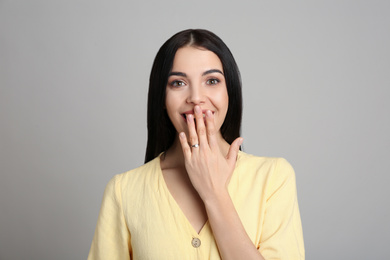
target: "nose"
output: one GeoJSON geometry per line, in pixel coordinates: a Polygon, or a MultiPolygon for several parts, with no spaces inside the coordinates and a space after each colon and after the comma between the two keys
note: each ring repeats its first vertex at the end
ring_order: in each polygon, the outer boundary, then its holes
{"type": "Polygon", "coordinates": [[[203,90],[201,84],[198,84],[194,85],[190,85],[188,92],[187,103],[197,104],[201,104],[205,102],[205,95],[203,90]]]}

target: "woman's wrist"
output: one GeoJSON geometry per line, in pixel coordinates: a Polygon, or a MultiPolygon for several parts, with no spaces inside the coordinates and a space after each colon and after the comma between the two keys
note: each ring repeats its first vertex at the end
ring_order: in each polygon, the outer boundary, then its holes
{"type": "Polygon", "coordinates": [[[202,198],[204,204],[206,208],[206,209],[210,207],[213,208],[217,208],[222,207],[232,200],[229,193],[227,187],[226,188],[222,188],[213,192],[214,193],[210,194],[204,198],[202,198]]]}

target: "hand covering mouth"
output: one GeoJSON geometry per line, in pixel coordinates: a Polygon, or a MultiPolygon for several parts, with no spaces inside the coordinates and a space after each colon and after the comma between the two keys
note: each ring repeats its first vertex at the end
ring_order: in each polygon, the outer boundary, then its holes
{"type": "MultiPolygon", "coordinates": [[[[183,119],[187,120],[185,119],[187,119],[187,115],[190,114],[194,115],[194,113],[192,110],[191,112],[187,112],[180,115],[184,118],[183,119]]],[[[203,112],[202,110],[203,118],[207,117],[206,116],[206,111],[208,110],[204,110],[203,112]]],[[[214,111],[210,111],[213,113],[214,115],[214,111]]]]}

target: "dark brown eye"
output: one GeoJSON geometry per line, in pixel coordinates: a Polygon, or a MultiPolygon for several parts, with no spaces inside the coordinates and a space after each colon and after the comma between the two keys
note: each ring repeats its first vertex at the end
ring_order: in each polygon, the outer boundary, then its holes
{"type": "Polygon", "coordinates": [[[171,84],[171,86],[176,87],[180,87],[185,85],[186,84],[182,81],[176,80],[177,81],[173,81],[171,84]]]}
{"type": "Polygon", "coordinates": [[[219,83],[220,81],[217,79],[209,79],[208,81],[207,79],[207,84],[210,85],[215,85],[219,83]]]}

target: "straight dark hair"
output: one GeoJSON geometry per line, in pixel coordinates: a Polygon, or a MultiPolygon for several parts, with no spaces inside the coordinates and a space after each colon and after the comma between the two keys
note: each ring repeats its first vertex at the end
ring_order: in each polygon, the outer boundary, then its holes
{"type": "Polygon", "coordinates": [[[224,42],[216,35],[210,31],[199,29],[189,29],[179,32],[174,35],[163,44],[156,55],[152,68],[149,81],[147,116],[147,121],[148,137],[145,158],[145,164],[153,159],[172,145],[176,135],[176,130],[173,125],[168,116],[165,108],[166,88],[168,80],[168,76],[172,68],[175,55],[179,48],[187,46],[192,46],[209,50],[215,53],[221,61],[223,68],[229,100],[227,114],[220,130],[223,138],[230,144],[240,135],[242,114],[242,100],[241,79],[239,70],[232,54],[224,42]]]}

